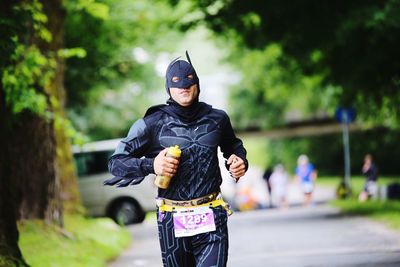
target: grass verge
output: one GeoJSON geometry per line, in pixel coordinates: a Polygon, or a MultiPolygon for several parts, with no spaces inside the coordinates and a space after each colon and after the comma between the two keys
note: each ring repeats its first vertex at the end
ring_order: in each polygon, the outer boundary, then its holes
{"type": "MultiPolygon", "coordinates": [[[[340,199],[332,201],[331,204],[341,209],[344,214],[363,216],[382,222],[393,229],[400,230],[400,201],[388,200],[372,200],[361,203],[356,199],[364,186],[365,178],[361,176],[356,176],[351,178],[352,190],[352,197],[345,199],[340,199]]],[[[317,181],[317,185],[338,187],[340,181],[340,177],[320,177],[317,181]]],[[[395,177],[380,177],[378,181],[378,185],[387,185],[393,182],[399,182],[399,179],[395,177]]]]}
{"type": "Polygon", "coordinates": [[[336,200],[332,201],[333,205],[341,209],[342,212],[349,215],[359,215],[368,217],[382,222],[390,227],[394,229],[400,230],[400,201],[393,201],[389,200],[385,201],[374,200],[361,203],[354,199],[348,199],[344,200],[336,200]]]}
{"type": "Polygon", "coordinates": [[[131,237],[127,230],[117,225],[111,220],[106,218],[94,219],[90,219],[75,215],[67,215],[65,218],[65,229],[61,229],[55,226],[47,225],[41,221],[30,221],[24,222],[19,224],[20,238],[19,245],[26,261],[33,267],[102,267],[106,266],[107,262],[119,255],[123,249],[129,245],[131,241],[131,237]]]}
{"type": "MultiPolygon", "coordinates": [[[[337,176],[322,176],[317,179],[316,183],[317,185],[337,187],[341,181],[341,177],[337,176]]],[[[362,189],[364,185],[365,181],[365,177],[363,176],[352,176],[351,179],[351,186],[354,194],[357,195],[362,189]]],[[[394,182],[400,182],[400,178],[394,177],[385,176],[383,177],[379,177],[378,181],[378,185],[387,185],[394,182]]]]}

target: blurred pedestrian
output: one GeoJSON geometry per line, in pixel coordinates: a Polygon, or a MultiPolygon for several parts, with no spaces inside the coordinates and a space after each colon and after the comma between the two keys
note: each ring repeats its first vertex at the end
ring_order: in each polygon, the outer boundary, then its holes
{"type": "Polygon", "coordinates": [[[378,170],[376,166],[373,161],[372,155],[370,154],[366,154],[364,158],[364,163],[362,167],[362,172],[366,179],[363,190],[362,191],[359,196],[359,202],[363,202],[376,195],[377,193],[378,170]]]}
{"type": "Polygon", "coordinates": [[[267,167],[264,172],[263,177],[267,185],[268,195],[269,201],[269,205],[271,209],[272,207],[272,196],[270,180],[269,180],[273,171],[272,170],[270,167],[267,167]]]}
{"type": "Polygon", "coordinates": [[[295,176],[296,180],[300,183],[304,196],[304,200],[303,201],[304,205],[308,205],[311,204],[312,199],[312,195],[317,177],[317,172],[313,165],[309,161],[308,157],[305,155],[300,155],[298,158],[297,162],[297,166],[295,170],[295,176]]]}
{"type": "Polygon", "coordinates": [[[271,186],[273,203],[278,207],[281,208],[288,208],[287,197],[288,175],[288,174],[285,170],[282,164],[277,164],[274,168],[269,180],[271,186]]]}
{"type": "Polygon", "coordinates": [[[253,193],[253,191],[251,187],[247,185],[242,187],[238,190],[237,196],[237,200],[239,204],[238,207],[240,211],[252,210],[256,209],[260,207],[259,202],[253,193]]]}

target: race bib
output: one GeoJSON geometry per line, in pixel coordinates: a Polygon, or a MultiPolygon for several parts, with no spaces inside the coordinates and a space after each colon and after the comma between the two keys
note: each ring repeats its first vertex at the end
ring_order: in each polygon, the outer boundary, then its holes
{"type": "Polygon", "coordinates": [[[195,207],[193,208],[183,209],[179,209],[173,213],[174,229],[175,237],[184,237],[191,236],[202,233],[210,232],[216,230],[213,211],[210,207],[195,207]]]}

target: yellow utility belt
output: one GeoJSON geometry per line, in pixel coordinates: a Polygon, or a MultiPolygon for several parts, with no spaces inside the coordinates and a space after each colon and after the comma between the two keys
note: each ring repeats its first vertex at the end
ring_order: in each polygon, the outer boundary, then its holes
{"type": "Polygon", "coordinates": [[[228,215],[231,215],[233,213],[230,209],[228,204],[221,198],[214,200],[213,201],[198,205],[194,206],[175,206],[164,204],[164,203],[159,206],[159,211],[162,212],[171,212],[179,210],[185,210],[193,208],[202,207],[210,207],[214,208],[220,206],[221,206],[227,211],[228,215]]]}

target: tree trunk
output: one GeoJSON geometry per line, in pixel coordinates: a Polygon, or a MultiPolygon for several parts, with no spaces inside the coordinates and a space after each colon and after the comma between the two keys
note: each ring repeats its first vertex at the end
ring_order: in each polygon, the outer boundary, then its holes
{"type": "Polygon", "coordinates": [[[56,123],[52,129],[54,131],[53,136],[56,148],[55,153],[55,179],[49,190],[51,197],[50,205],[44,217],[47,221],[55,222],[63,227],[63,217],[64,205],[68,212],[75,212],[81,210],[79,192],[77,184],[70,143],[69,138],[66,134],[64,122],[65,120],[65,114],[64,110],[65,102],[64,75],[64,70],[65,64],[63,58],[57,57],[57,51],[63,48],[63,25],[65,12],[62,8],[62,0],[42,0],[43,10],[48,18],[48,22],[46,26],[52,35],[52,41],[49,43],[38,40],[34,40],[35,44],[45,53],[53,52],[56,57],[57,64],[55,71],[55,75],[51,82],[45,89],[46,92],[57,99],[58,103],[52,107],[54,112],[58,118],[58,123],[56,123]]]}
{"type": "MultiPolygon", "coordinates": [[[[63,214],[60,190],[60,186],[59,171],[57,170],[55,129],[53,120],[47,120],[35,114],[27,112],[19,115],[18,120],[13,122],[12,126],[13,130],[12,155],[11,159],[19,159],[12,163],[16,165],[13,169],[13,177],[18,181],[19,205],[20,214],[19,219],[43,219],[47,222],[63,226],[63,214]]],[[[43,11],[49,19],[46,26],[52,35],[52,41],[48,43],[40,39],[36,39],[34,34],[30,37],[31,42],[39,48],[44,55],[49,55],[62,48],[61,43],[62,35],[58,34],[61,30],[64,17],[62,13],[61,3],[58,0],[51,3],[47,1],[42,1],[43,7],[43,11]]],[[[58,66],[58,60],[55,75],[50,83],[44,88],[36,88],[47,96],[50,111],[55,112],[54,108],[50,104],[50,96],[57,96],[57,82],[63,79],[63,68],[58,66]]]]}
{"type": "Polygon", "coordinates": [[[17,182],[20,203],[20,219],[46,219],[49,221],[58,220],[60,212],[57,207],[57,189],[57,182],[55,170],[55,141],[53,128],[53,124],[36,115],[27,112],[20,115],[19,121],[13,123],[12,131],[13,133],[10,142],[12,146],[9,152],[10,156],[9,163],[12,167],[12,176],[17,182]]]}
{"type": "MultiPolygon", "coordinates": [[[[80,197],[77,182],[76,172],[74,167],[70,141],[69,137],[66,134],[65,128],[55,124],[55,134],[57,150],[56,159],[56,169],[59,179],[61,200],[66,212],[76,212],[81,210],[80,197]]],[[[65,16],[65,12],[62,8],[62,0],[42,0],[44,11],[48,17],[49,21],[47,27],[52,34],[53,38],[52,42],[47,44],[43,43],[39,45],[49,51],[53,51],[55,52],[64,47],[64,36],[63,25],[65,16]]],[[[63,58],[57,57],[57,63],[56,74],[48,89],[51,95],[56,97],[60,105],[54,107],[55,111],[62,120],[66,120],[65,109],[66,95],[64,85],[64,73],[65,63],[63,58]]]]}
{"type": "Polygon", "coordinates": [[[18,246],[18,241],[19,235],[16,222],[18,215],[18,206],[19,200],[17,191],[19,182],[15,177],[13,173],[15,167],[17,167],[18,158],[12,158],[11,150],[12,150],[12,138],[14,134],[11,126],[10,115],[6,109],[5,104],[2,85],[0,83],[0,146],[2,151],[0,154],[0,266],[10,266],[15,265],[26,266],[20,250],[18,246]]]}
{"type": "Polygon", "coordinates": [[[0,142],[2,150],[0,164],[0,172],[1,176],[0,189],[0,211],[1,215],[0,226],[0,243],[2,248],[0,252],[3,257],[15,259],[15,262],[22,258],[21,253],[17,245],[18,237],[18,233],[16,223],[16,219],[45,219],[48,221],[58,221],[61,213],[57,203],[55,171],[55,141],[53,128],[53,124],[38,116],[29,112],[24,112],[16,116],[7,110],[1,88],[1,107],[0,142]]]}

